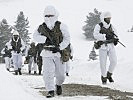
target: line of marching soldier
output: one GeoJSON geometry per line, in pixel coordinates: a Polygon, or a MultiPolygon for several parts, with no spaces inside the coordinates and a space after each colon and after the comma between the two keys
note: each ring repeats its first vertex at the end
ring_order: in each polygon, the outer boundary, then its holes
{"type": "Polygon", "coordinates": [[[41,75],[42,67],[42,57],[40,55],[41,52],[43,48],[42,49],[42,44],[38,43],[35,47],[35,43],[33,42],[28,46],[26,47],[25,43],[24,42],[19,35],[19,33],[15,30],[13,33],[13,35],[11,39],[6,43],[4,48],[2,49],[1,54],[2,54],[5,61],[6,68],[9,72],[11,67],[15,67],[14,68],[15,75],[22,75],[21,69],[22,67],[23,62],[23,58],[22,55],[25,54],[25,61],[24,63],[28,64],[28,69],[30,75],[31,73],[31,71],[34,70],[34,74],[37,74],[37,65],[38,67],[39,74],[38,72],[38,74],[41,75]],[[32,66],[33,64],[33,68],[32,66]]]}

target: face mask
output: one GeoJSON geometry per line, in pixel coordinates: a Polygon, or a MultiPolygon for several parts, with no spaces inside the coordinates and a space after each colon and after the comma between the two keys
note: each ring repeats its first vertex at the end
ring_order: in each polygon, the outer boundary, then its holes
{"type": "Polygon", "coordinates": [[[46,24],[49,28],[53,28],[56,21],[57,21],[57,17],[55,16],[51,16],[47,17],[44,17],[44,20],[46,24]]]}
{"type": "Polygon", "coordinates": [[[108,25],[110,22],[111,18],[104,18],[104,20],[108,25]]]}
{"type": "Polygon", "coordinates": [[[19,36],[14,36],[14,40],[17,41],[18,37],[19,36]]]}

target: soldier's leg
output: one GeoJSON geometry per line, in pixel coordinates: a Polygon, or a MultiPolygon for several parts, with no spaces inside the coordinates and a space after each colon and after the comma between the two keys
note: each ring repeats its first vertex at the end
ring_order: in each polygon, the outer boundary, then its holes
{"type": "Polygon", "coordinates": [[[47,91],[54,91],[55,89],[54,79],[55,73],[55,63],[53,59],[54,58],[48,57],[44,57],[42,58],[43,60],[43,70],[44,68],[43,73],[43,78],[45,83],[45,87],[47,91]]]}
{"type": "Polygon", "coordinates": [[[55,70],[56,84],[56,93],[57,95],[61,95],[62,93],[62,85],[65,79],[65,69],[66,65],[64,62],[63,64],[59,57],[55,57],[55,63],[56,65],[55,70]]]}
{"type": "Polygon", "coordinates": [[[18,69],[19,75],[23,74],[21,73],[22,63],[22,55],[20,54],[18,54],[18,69]]]}
{"type": "Polygon", "coordinates": [[[42,67],[42,57],[41,57],[39,58],[38,59],[38,65],[39,75],[41,75],[42,67]]]}
{"type": "Polygon", "coordinates": [[[100,64],[101,72],[101,76],[102,84],[106,84],[107,80],[107,73],[106,69],[107,55],[107,50],[105,49],[100,49],[99,52],[99,56],[100,64]]]}
{"type": "Polygon", "coordinates": [[[37,64],[33,59],[33,66],[34,74],[38,74],[36,73],[37,71],[37,64]]]}
{"type": "Polygon", "coordinates": [[[31,74],[31,70],[33,58],[31,56],[29,59],[28,68],[29,74],[31,74]]]}
{"type": "Polygon", "coordinates": [[[103,77],[106,77],[107,73],[106,69],[107,55],[107,50],[105,49],[100,49],[99,52],[99,58],[100,62],[101,74],[103,77]]]}
{"type": "Polygon", "coordinates": [[[107,73],[107,77],[109,80],[109,82],[114,82],[113,78],[112,77],[113,72],[117,63],[117,59],[116,55],[115,48],[111,48],[111,50],[109,52],[109,57],[110,63],[109,68],[107,73]]]}
{"type": "Polygon", "coordinates": [[[18,58],[16,54],[13,54],[13,62],[15,74],[16,76],[18,73],[18,58]]]}
{"type": "Polygon", "coordinates": [[[115,67],[117,63],[117,58],[115,50],[115,48],[111,48],[111,50],[109,52],[109,57],[110,63],[108,71],[111,73],[113,73],[115,67]]]}
{"type": "Polygon", "coordinates": [[[6,57],[4,58],[5,60],[6,69],[9,71],[10,66],[9,57],[6,57]]]}

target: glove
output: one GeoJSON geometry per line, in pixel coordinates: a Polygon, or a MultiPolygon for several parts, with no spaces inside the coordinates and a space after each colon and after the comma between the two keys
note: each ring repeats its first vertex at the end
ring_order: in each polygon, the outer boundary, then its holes
{"type": "Polygon", "coordinates": [[[20,50],[17,50],[17,53],[20,53],[20,50]]]}
{"type": "Polygon", "coordinates": [[[113,42],[115,46],[118,44],[119,39],[118,38],[114,38],[114,42],[113,42]]]}
{"type": "Polygon", "coordinates": [[[56,53],[61,51],[60,50],[59,47],[54,47],[56,48],[52,48],[51,52],[52,50],[52,53],[56,53]]]}
{"type": "Polygon", "coordinates": [[[29,60],[31,58],[28,56],[24,58],[27,60],[29,60]]]}
{"type": "Polygon", "coordinates": [[[73,56],[70,56],[71,61],[73,58],[73,56]]]}
{"type": "Polygon", "coordinates": [[[24,51],[26,50],[22,50],[22,53],[26,52],[24,51]]]}
{"type": "Polygon", "coordinates": [[[114,38],[114,35],[111,33],[107,33],[105,37],[106,37],[106,40],[110,40],[114,38]]]}

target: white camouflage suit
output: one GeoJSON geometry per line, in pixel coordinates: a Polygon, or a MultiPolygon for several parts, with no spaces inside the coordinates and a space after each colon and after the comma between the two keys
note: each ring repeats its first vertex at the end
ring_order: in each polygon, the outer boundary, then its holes
{"type": "MultiPolygon", "coordinates": [[[[6,69],[10,69],[11,65],[11,57],[7,56],[4,57],[5,61],[6,69]]],[[[4,54],[2,55],[6,54],[5,50],[6,48],[3,48],[1,52],[1,54],[4,54]]],[[[7,42],[5,46],[8,46],[8,42],[7,42]]],[[[8,49],[9,48],[7,48],[7,49],[8,49]]]]}
{"type": "MultiPolygon", "coordinates": [[[[55,84],[58,85],[62,85],[65,79],[65,66],[64,62],[62,65],[62,62],[60,58],[61,56],[59,52],[55,53],[51,53],[53,52],[48,50],[43,49],[40,55],[42,56],[43,62],[43,69],[44,69],[43,73],[43,77],[45,84],[46,90],[49,91],[55,90],[55,84]],[[54,76],[56,79],[56,83],[54,83],[54,76]]],[[[55,23],[58,19],[58,13],[54,7],[52,6],[47,6],[44,11],[44,19],[47,26],[50,30],[54,27],[55,23]],[[54,15],[54,17],[45,17],[45,15],[54,15]]],[[[60,29],[62,33],[63,37],[63,41],[59,44],[59,49],[62,50],[67,47],[70,42],[70,37],[69,33],[67,29],[67,26],[62,23],[60,25],[60,29]]],[[[36,42],[41,43],[45,43],[47,37],[43,36],[37,31],[35,31],[34,35],[33,33],[33,38],[36,42]]]]}
{"type": "MultiPolygon", "coordinates": [[[[21,45],[22,45],[20,49],[20,53],[17,53],[17,51],[12,50],[12,56],[14,68],[14,70],[19,70],[17,69],[22,67],[22,52],[25,48],[25,44],[23,40],[21,38],[21,45]]],[[[8,44],[9,44],[8,47],[8,48],[12,49],[12,47],[11,43],[12,39],[11,39],[8,44]]],[[[15,32],[14,30],[13,35],[18,35],[19,36],[19,34],[16,30],[15,32]]],[[[17,39],[16,43],[17,45],[17,42],[20,37],[17,39]]],[[[13,36],[13,39],[15,42],[14,38],[13,36]]]]}
{"type": "MultiPolygon", "coordinates": [[[[108,76],[107,75],[107,71],[110,71],[108,72],[113,73],[115,67],[117,63],[117,58],[114,45],[113,43],[109,43],[108,45],[107,43],[107,47],[105,44],[101,45],[100,49],[99,50],[99,57],[100,61],[101,75],[104,77],[108,76]],[[107,56],[109,57],[110,65],[109,64],[109,69],[106,69],[107,56]]],[[[94,38],[101,41],[105,41],[106,39],[105,34],[101,34],[100,32],[100,28],[101,29],[99,24],[98,23],[95,27],[93,35],[94,35],[94,38]]],[[[105,18],[111,17],[111,14],[109,12],[105,12],[103,13],[102,13],[100,17],[101,17],[101,22],[103,23],[103,27],[108,28],[109,28],[110,24],[108,24],[104,21],[104,17],[105,18]]],[[[113,26],[112,28],[115,34],[116,34],[116,31],[113,26]]],[[[110,25],[112,26],[112,24],[110,25]]]]}

